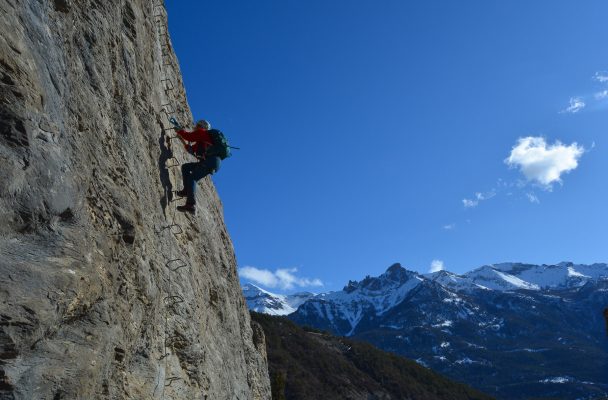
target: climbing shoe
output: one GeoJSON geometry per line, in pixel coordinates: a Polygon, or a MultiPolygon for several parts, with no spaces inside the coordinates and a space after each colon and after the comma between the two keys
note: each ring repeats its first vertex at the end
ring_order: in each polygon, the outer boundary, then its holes
{"type": "Polygon", "coordinates": [[[196,214],[195,213],[196,210],[195,205],[190,204],[186,204],[182,206],[177,206],[176,209],[181,212],[187,212],[192,214],[196,214]]]}

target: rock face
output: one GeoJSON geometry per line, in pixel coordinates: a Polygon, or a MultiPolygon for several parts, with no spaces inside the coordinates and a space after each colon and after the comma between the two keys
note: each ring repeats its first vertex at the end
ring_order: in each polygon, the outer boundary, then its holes
{"type": "Polygon", "coordinates": [[[166,117],[173,115],[181,121],[192,121],[179,70],[167,33],[165,8],[161,0],[0,0],[0,399],[270,399],[263,331],[251,323],[237,278],[232,244],[223,222],[222,205],[209,178],[199,184],[197,216],[177,214],[172,191],[181,189],[179,168],[171,167],[187,158],[178,146],[168,147],[165,140],[172,134],[166,117]]]}

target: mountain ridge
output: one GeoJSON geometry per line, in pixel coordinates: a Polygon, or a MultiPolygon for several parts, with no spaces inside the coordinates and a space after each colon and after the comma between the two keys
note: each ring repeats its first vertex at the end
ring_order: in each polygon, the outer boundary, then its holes
{"type": "Polygon", "coordinates": [[[307,300],[288,318],[299,324],[370,342],[381,349],[408,357],[447,376],[469,384],[498,398],[523,399],[527,396],[590,399],[608,389],[608,381],[599,371],[608,370],[608,348],[602,312],[608,303],[608,265],[603,263],[588,265],[565,262],[553,265],[543,264],[505,263],[483,266],[461,275],[441,271],[431,274],[419,274],[394,264],[378,277],[367,277],[359,281],[351,281],[340,291],[320,294],[307,300]]]}

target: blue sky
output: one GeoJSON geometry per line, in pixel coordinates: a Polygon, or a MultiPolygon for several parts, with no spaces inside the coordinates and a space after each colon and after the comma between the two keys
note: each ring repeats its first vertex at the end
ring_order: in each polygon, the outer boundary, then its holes
{"type": "Polygon", "coordinates": [[[223,201],[226,221],[235,247],[241,273],[276,292],[339,290],[349,280],[380,274],[395,261],[412,270],[426,272],[434,265],[460,274],[484,264],[508,261],[554,263],[566,260],[582,263],[608,262],[608,178],[607,136],[608,116],[608,34],[605,21],[608,5],[605,1],[519,1],[478,0],[462,1],[265,0],[255,1],[167,1],[172,39],[179,59],[190,105],[196,118],[207,118],[228,136],[232,144],[241,147],[213,179],[223,201]]]}

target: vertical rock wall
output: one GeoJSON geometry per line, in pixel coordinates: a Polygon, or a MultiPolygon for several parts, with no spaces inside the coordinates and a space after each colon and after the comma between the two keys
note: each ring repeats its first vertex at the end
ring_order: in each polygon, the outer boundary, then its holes
{"type": "Polygon", "coordinates": [[[170,167],[186,157],[177,145],[174,154],[164,141],[171,134],[166,114],[174,115],[181,121],[191,121],[179,70],[166,29],[166,14],[161,0],[0,0],[0,399],[270,399],[263,333],[256,327],[253,331],[237,278],[233,248],[223,220],[221,203],[209,178],[199,184],[197,216],[176,214],[172,191],[181,188],[179,168],[170,167]]]}

